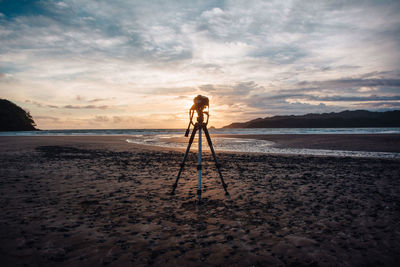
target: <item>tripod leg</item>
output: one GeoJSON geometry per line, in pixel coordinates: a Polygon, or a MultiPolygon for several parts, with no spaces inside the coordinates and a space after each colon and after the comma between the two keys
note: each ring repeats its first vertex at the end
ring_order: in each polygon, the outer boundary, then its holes
{"type": "Polygon", "coordinates": [[[227,190],[227,185],[224,181],[220,168],[220,164],[219,164],[214,150],[210,136],[207,128],[206,125],[202,125],[204,126],[202,127],[206,136],[208,143],[209,146],[211,151],[217,168],[222,185],[225,191],[225,195],[229,196],[229,192],[227,190]]]}
{"type": "Polygon", "coordinates": [[[202,160],[201,156],[202,150],[202,126],[199,127],[198,145],[198,163],[197,167],[198,173],[198,188],[197,193],[199,201],[201,200],[201,178],[202,160]]]}
{"type": "Polygon", "coordinates": [[[170,194],[173,195],[178,183],[178,181],[180,177],[181,173],[183,170],[185,163],[186,160],[191,146],[193,142],[196,132],[198,129],[198,124],[195,124],[194,128],[190,137],[188,145],[182,162],[180,166],[180,170],[179,171],[175,182],[172,187],[172,190],[170,194]]]}

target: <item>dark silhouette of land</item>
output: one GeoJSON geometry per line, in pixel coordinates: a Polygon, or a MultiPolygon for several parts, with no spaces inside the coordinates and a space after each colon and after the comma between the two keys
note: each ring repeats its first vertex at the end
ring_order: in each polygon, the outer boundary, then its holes
{"type": "Polygon", "coordinates": [[[309,114],[296,116],[295,115],[285,116],[276,116],[263,118],[259,118],[247,122],[239,123],[233,123],[222,128],[336,128],[359,127],[400,127],[400,110],[381,112],[374,112],[363,110],[350,111],[346,110],[338,113],[309,114]]]}
{"type": "Polygon", "coordinates": [[[17,105],[5,99],[0,99],[0,131],[30,131],[37,130],[35,127],[36,125],[29,112],[26,111],[17,105]]]}

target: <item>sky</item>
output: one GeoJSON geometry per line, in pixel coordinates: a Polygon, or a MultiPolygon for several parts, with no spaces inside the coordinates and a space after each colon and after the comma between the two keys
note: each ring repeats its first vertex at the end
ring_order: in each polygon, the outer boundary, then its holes
{"type": "Polygon", "coordinates": [[[40,129],[89,129],[186,128],[188,121],[188,111],[196,95],[201,94],[210,98],[210,126],[220,127],[235,122],[276,115],[294,115],[362,109],[376,111],[400,109],[400,1],[251,1],[194,1],[78,0],[52,1],[0,0],[0,97],[10,100],[29,111],[40,129]]]}

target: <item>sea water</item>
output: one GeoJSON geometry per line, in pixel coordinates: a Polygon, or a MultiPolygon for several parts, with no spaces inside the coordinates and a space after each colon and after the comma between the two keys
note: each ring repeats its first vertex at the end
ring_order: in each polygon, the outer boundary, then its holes
{"type": "MultiPolygon", "coordinates": [[[[96,129],[94,130],[89,129],[85,130],[53,130],[31,131],[7,132],[0,132],[0,136],[97,136],[120,135],[127,136],[126,141],[128,145],[131,143],[137,144],[177,148],[186,148],[188,138],[182,139],[185,129],[96,129]]],[[[216,151],[252,152],[261,153],[284,154],[316,155],[333,156],[368,157],[391,158],[400,158],[400,153],[384,152],[352,151],[313,149],[283,148],[276,148],[274,142],[263,140],[236,138],[234,136],[229,138],[221,137],[212,137],[213,144],[216,151]]],[[[248,135],[277,134],[386,134],[390,133],[395,134],[400,134],[400,128],[261,128],[259,129],[210,129],[210,133],[215,134],[248,135]]],[[[192,144],[193,150],[197,150],[197,137],[192,144]]],[[[203,146],[205,150],[209,149],[205,138],[203,138],[203,146]]]]}

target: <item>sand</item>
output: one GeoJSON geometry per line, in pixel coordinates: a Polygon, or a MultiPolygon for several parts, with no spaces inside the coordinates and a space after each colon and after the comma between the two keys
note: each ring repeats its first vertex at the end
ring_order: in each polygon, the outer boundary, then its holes
{"type": "Polygon", "coordinates": [[[400,134],[321,134],[276,134],[254,135],[235,135],[219,134],[214,136],[225,137],[248,138],[271,141],[275,143],[275,147],[282,148],[319,149],[336,150],[382,152],[400,152],[400,134]]]}
{"type": "Polygon", "coordinates": [[[231,196],[230,200],[224,196],[214,165],[208,152],[204,154],[203,201],[201,205],[196,204],[196,155],[191,153],[174,197],[168,194],[175,179],[183,154],[183,150],[171,150],[127,144],[123,136],[108,137],[0,137],[0,257],[2,266],[180,266],[280,266],[284,265],[297,266],[395,266],[400,260],[400,160],[365,158],[271,155],[217,152],[231,196]]]}

